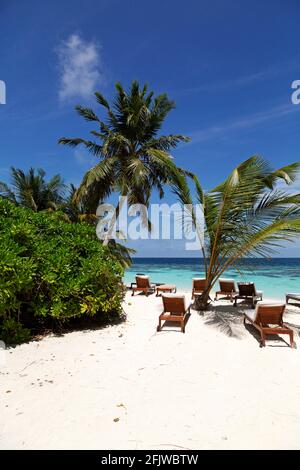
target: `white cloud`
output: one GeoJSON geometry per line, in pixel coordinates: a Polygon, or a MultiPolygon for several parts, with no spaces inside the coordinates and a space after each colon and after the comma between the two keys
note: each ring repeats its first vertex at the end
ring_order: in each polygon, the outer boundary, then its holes
{"type": "Polygon", "coordinates": [[[60,99],[64,100],[75,97],[89,98],[96,90],[97,86],[104,84],[104,78],[103,67],[101,57],[101,46],[97,43],[92,41],[90,42],[85,40],[77,34],[73,34],[60,44],[57,50],[61,72],[59,94],[60,99]]]}

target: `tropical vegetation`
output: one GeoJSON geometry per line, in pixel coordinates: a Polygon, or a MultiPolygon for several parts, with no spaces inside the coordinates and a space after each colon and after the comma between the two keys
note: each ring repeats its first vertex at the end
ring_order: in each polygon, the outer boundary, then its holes
{"type": "MultiPolygon", "coordinates": [[[[99,91],[95,93],[96,101],[105,112],[105,118],[100,118],[92,109],[78,105],[75,110],[87,121],[96,124],[96,129],[90,131],[92,139],[62,137],[58,143],[74,147],[82,145],[95,156],[99,158],[99,162],[85,174],[80,186],[74,195],[74,203],[79,203],[83,200],[88,201],[95,214],[99,201],[104,201],[113,191],[122,196],[127,196],[129,205],[138,203],[148,207],[153,189],[157,190],[161,199],[164,195],[164,186],[171,183],[169,168],[172,157],[169,152],[181,142],[188,142],[188,138],[180,134],[162,135],[158,134],[169,112],[175,107],[175,103],[169,100],[166,94],[161,94],[155,97],[153,92],[149,92],[146,84],[142,88],[137,81],[133,81],[130,90],[126,91],[120,83],[116,83],[116,95],[111,105],[99,91]]],[[[108,228],[104,243],[108,243],[121,208],[118,204],[116,211],[116,216],[108,228]]],[[[151,222],[147,221],[149,227],[151,222]]]]}
{"type": "MultiPolygon", "coordinates": [[[[46,172],[42,169],[35,170],[31,167],[26,174],[22,169],[11,167],[11,186],[4,182],[0,182],[0,197],[6,199],[19,206],[29,208],[35,212],[46,210],[51,211],[60,211],[64,213],[64,220],[75,223],[88,223],[96,227],[98,219],[91,205],[91,201],[84,197],[79,201],[75,201],[74,196],[77,189],[73,184],[67,186],[59,174],[55,175],[48,181],[46,179],[46,172]]],[[[113,256],[117,258],[123,267],[129,267],[132,262],[131,255],[135,254],[135,250],[129,248],[113,239],[110,239],[107,245],[113,256]]]]}
{"type": "Polygon", "coordinates": [[[31,209],[36,212],[47,209],[57,210],[62,204],[64,199],[65,185],[60,175],[55,175],[47,182],[45,178],[45,171],[41,169],[36,170],[31,167],[26,174],[23,170],[12,167],[11,170],[11,186],[3,182],[0,182],[0,196],[10,200],[12,202],[31,209]]]}
{"type": "MultiPolygon", "coordinates": [[[[77,106],[76,110],[85,120],[96,125],[89,139],[62,137],[58,143],[74,147],[81,145],[99,159],[98,163],[85,174],[79,187],[65,185],[59,174],[47,181],[44,170],[30,168],[28,172],[11,167],[11,185],[0,183],[0,338],[9,344],[25,341],[38,332],[93,322],[103,323],[122,318],[121,305],[124,293],[121,281],[124,269],[130,265],[132,251],[111,236],[121,208],[120,202],[107,230],[104,241],[97,239],[95,227],[98,220],[96,210],[100,202],[105,202],[113,192],[126,197],[129,204],[142,204],[148,208],[153,190],[162,198],[167,184],[188,211],[191,223],[196,229],[205,266],[206,288],[195,304],[198,309],[205,309],[209,303],[211,289],[230,266],[239,268],[243,257],[272,256],[279,245],[300,235],[300,195],[285,188],[295,181],[300,169],[299,162],[275,170],[262,158],[253,156],[236,167],[224,182],[209,191],[204,191],[197,176],[189,171],[177,167],[170,151],[190,139],[180,134],[161,135],[160,132],[166,118],[175,105],[165,94],[156,96],[134,80],[129,90],[125,90],[120,83],[116,83],[116,95],[110,104],[99,91],[94,94],[105,116],[100,117],[90,108],[77,106]],[[197,203],[201,208],[201,217],[194,207],[197,203]]],[[[145,218],[144,222],[151,230],[151,221],[145,218]]]]}
{"type": "Polygon", "coordinates": [[[34,211],[14,204],[4,198],[0,198],[0,339],[8,343],[17,343],[28,339],[33,335],[46,330],[50,331],[82,324],[86,325],[92,322],[101,324],[122,318],[122,310],[123,288],[121,283],[123,268],[117,258],[110,250],[102,245],[97,238],[94,227],[85,223],[71,223],[65,220],[63,212],[34,211]]]}
{"type": "Polygon", "coordinates": [[[206,279],[206,288],[202,296],[198,298],[197,305],[199,309],[205,309],[209,302],[209,293],[219,278],[231,266],[239,267],[239,263],[244,257],[273,256],[277,248],[287,241],[291,241],[300,235],[300,194],[285,190],[283,183],[289,185],[295,181],[300,169],[300,161],[274,171],[263,158],[253,156],[236,167],[224,182],[209,191],[204,191],[197,177],[189,173],[195,185],[195,199],[191,194],[186,178],[179,172],[173,169],[173,190],[183,204],[195,206],[190,211],[191,222],[197,227],[202,256],[204,260],[206,279]],[[196,203],[200,205],[202,209],[201,220],[197,219],[195,208],[196,203]]]}

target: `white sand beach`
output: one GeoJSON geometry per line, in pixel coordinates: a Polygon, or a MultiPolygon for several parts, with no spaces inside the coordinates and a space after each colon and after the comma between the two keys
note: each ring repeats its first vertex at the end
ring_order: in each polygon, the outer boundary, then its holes
{"type": "MultiPolygon", "coordinates": [[[[0,385],[0,445],[1,449],[255,449],[300,449],[300,340],[296,332],[295,337],[298,349],[291,349],[279,338],[268,341],[266,348],[260,348],[251,328],[246,329],[242,323],[241,308],[234,309],[228,301],[215,302],[213,308],[203,316],[192,310],[184,335],[175,326],[156,333],[158,315],[161,311],[162,300],[152,295],[147,298],[140,294],[132,298],[128,292],[124,306],[128,320],[121,324],[91,331],[74,332],[58,336],[53,335],[7,350],[5,365],[1,364],[0,385]]],[[[300,326],[300,307],[289,306],[285,318],[290,324],[300,326]]]]}

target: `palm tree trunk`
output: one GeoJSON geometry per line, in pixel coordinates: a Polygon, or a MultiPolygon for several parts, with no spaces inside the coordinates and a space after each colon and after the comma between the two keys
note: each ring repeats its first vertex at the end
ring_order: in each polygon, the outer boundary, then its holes
{"type": "Polygon", "coordinates": [[[206,311],[210,303],[211,298],[210,297],[210,292],[211,288],[209,285],[204,292],[200,295],[197,295],[195,299],[194,305],[195,309],[199,311],[206,311]]]}

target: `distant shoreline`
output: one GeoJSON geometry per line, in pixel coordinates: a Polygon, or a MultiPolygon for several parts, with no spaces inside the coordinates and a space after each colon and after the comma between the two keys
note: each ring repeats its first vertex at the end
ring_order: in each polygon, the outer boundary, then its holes
{"type": "MultiPolygon", "coordinates": [[[[255,282],[256,288],[264,292],[264,297],[285,300],[285,294],[289,292],[300,292],[300,258],[274,258],[270,259],[252,258],[245,258],[239,262],[239,268],[233,266],[220,277],[231,278],[237,282],[241,281],[246,282],[255,282]]],[[[179,290],[191,291],[192,277],[205,277],[205,272],[203,258],[147,258],[137,257],[133,259],[133,265],[126,270],[124,277],[125,282],[129,284],[135,281],[135,274],[138,273],[148,274],[152,282],[170,283],[176,285],[179,290]]],[[[218,282],[213,290],[218,286],[218,282]]]]}

